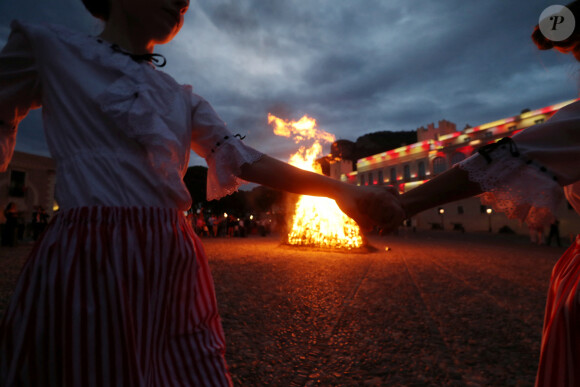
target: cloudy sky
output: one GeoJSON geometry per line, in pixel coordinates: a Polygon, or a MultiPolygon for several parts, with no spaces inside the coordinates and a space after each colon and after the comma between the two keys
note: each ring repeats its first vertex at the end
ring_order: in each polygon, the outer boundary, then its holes
{"type": "MultiPolygon", "coordinates": [[[[334,134],[340,139],[354,140],[365,133],[387,130],[412,130],[443,119],[455,122],[460,129],[469,124],[473,126],[518,114],[524,108],[534,109],[578,97],[579,66],[571,57],[559,53],[537,51],[529,37],[542,11],[553,3],[539,0],[487,0],[483,1],[439,0],[192,0],[182,31],[174,41],[157,49],[169,60],[164,70],[181,82],[194,85],[194,91],[205,97],[228,124],[233,132],[247,134],[246,143],[285,161],[297,148],[290,139],[275,136],[267,123],[268,112],[283,118],[296,120],[306,114],[316,119],[320,128],[334,134]]],[[[86,12],[80,0],[0,0],[0,46],[7,39],[11,19],[57,23],[92,34],[98,34],[102,25],[86,12]]],[[[38,154],[48,154],[41,128],[40,113],[32,112],[20,126],[17,149],[38,154]]],[[[203,160],[192,156],[191,165],[203,164],[203,160]]]]}

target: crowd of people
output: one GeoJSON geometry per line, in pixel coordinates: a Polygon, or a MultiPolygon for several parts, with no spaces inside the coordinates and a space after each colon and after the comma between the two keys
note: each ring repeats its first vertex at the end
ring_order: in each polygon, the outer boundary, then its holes
{"type": "Polygon", "coordinates": [[[1,245],[7,247],[13,247],[17,245],[20,240],[31,239],[36,241],[48,225],[49,215],[42,206],[36,206],[30,217],[27,217],[25,213],[19,209],[15,202],[9,202],[6,206],[3,213],[4,217],[4,221],[1,227],[1,245]]]}
{"type": "Polygon", "coordinates": [[[246,237],[250,235],[257,235],[264,236],[269,235],[272,231],[273,220],[266,217],[260,219],[256,219],[252,216],[237,217],[231,214],[224,213],[221,217],[214,214],[205,214],[201,212],[188,211],[187,218],[196,234],[202,237],[246,237]]]}

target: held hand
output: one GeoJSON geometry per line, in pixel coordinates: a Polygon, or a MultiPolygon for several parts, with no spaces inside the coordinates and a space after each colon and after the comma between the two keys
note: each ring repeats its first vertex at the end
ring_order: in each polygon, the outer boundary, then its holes
{"type": "Polygon", "coordinates": [[[380,226],[387,232],[393,231],[401,224],[405,217],[404,211],[399,201],[398,193],[394,187],[362,187],[350,185],[346,185],[340,196],[336,201],[342,211],[355,220],[362,229],[370,229],[374,226],[380,226]]]}
{"type": "Polygon", "coordinates": [[[359,209],[373,220],[377,226],[381,227],[385,233],[389,233],[397,229],[406,218],[404,209],[401,204],[398,190],[394,187],[390,186],[384,187],[367,187],[374,192],[370,197],[359,202],[359,209]]]}

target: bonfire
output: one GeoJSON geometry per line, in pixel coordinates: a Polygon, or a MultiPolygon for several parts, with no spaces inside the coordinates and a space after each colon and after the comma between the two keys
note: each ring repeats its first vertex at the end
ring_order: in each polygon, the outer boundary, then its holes
{"type": "MultiPolygon", "coordinates": [[[[351,249],[363,247],[363,238],[356,222],[343,213],[334,200],[326,198],[301,195],[296,204],[292,217],[291,226],[287,236],[287,243],[293,245],[335,249],[351,249]]],[[[322,156],[322,144],[335,142],[335,135],[316,128],[316,120],[305,115],[299,121],[288,121],[269,114],[268,121],[274,128],[274,134],[294,139],[295,143],[300,145],[299,150],[290,156],[288,162],[292,165],[302,169],[322,174],[321,166],[315,161],[322,156]]]]}

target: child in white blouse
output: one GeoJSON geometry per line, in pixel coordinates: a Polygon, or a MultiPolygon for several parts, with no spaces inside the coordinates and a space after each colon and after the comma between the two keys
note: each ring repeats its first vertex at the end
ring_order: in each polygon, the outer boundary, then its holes
{"type": "Polygon", "coordinates": [[[190,147],[208,161],[208,199],[217,198],[234,191],[244,180],[302,194],[331,197],[363,227],[378,224],[388,229],[398,226],[404,214],[392,192],[354,186],[295,168],[247,147],[229,131],[205,100],[152,66],[154,45],[169,42],[180,30],[189,2],[185,0],[82,0],[92,14],[106,22],[100,37],[85,36],[56,26],[36,26],[14,21],[10,38],[0,54],[0,168],[6,170],[14,148],[17,125],[30,108],[43,107],[43,122],[48,144],[57,165],[56,196],[61,208],[30,255],[0,326],[0,385],[84,386],[95,385],[119,386],[226,385],[231,383],[224,360],[224,339],[207,261],[200,242],[183,215],[191,202],[182,180],[187,167],[190,147]]]}

